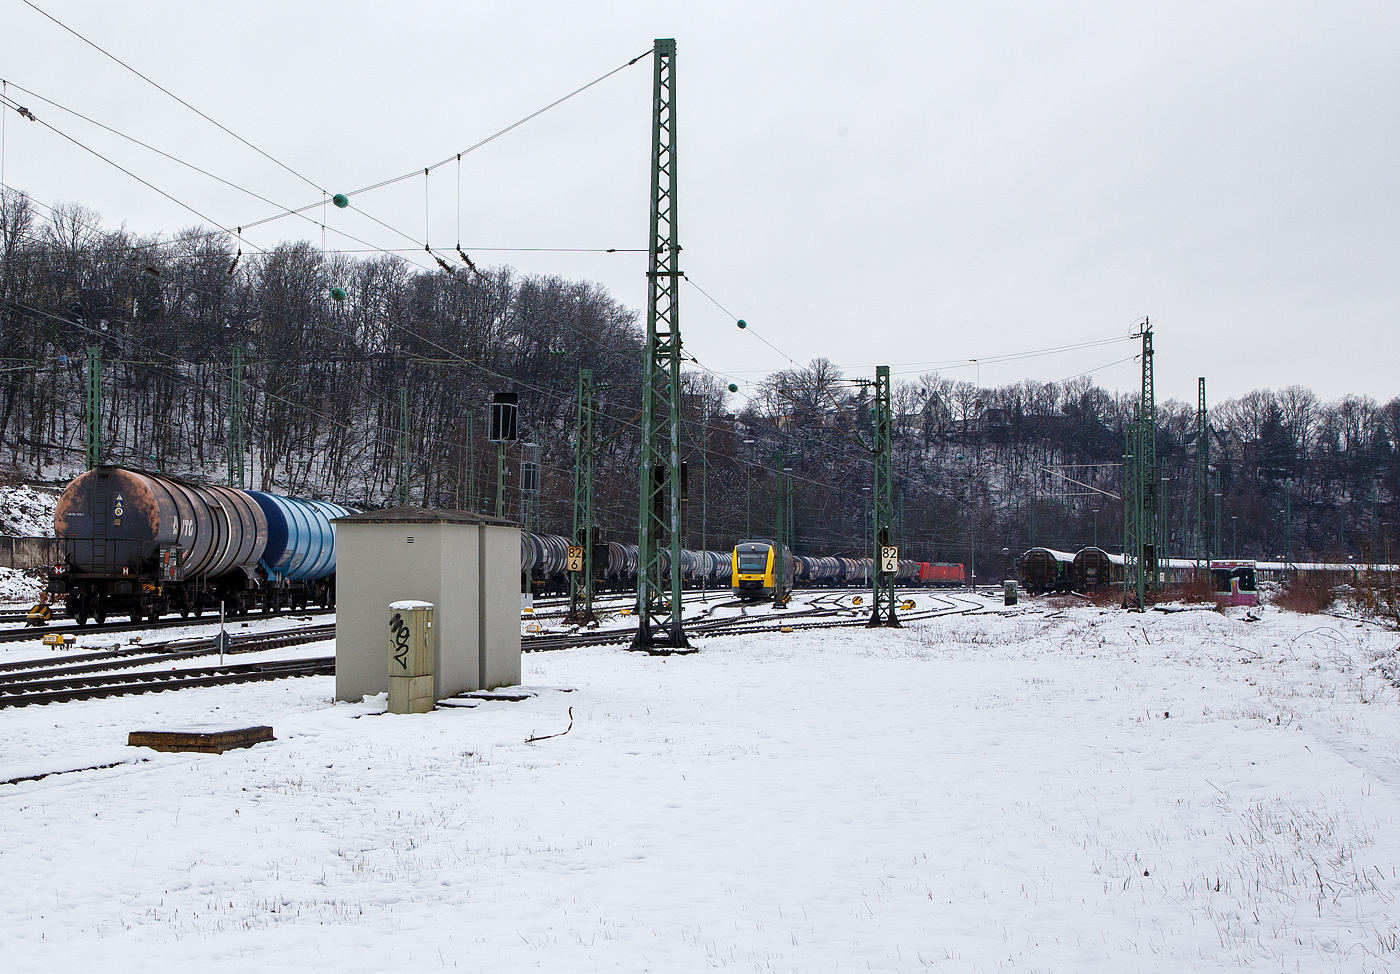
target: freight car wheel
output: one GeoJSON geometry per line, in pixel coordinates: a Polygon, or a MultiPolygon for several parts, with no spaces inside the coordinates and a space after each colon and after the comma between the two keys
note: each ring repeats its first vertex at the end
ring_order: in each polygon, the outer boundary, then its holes
{"type": "Polygon", "coordinates": [[[81,608],[74,611],[73,615],[76,623],[79,626],[86,626],[88,619],[88,614],[86,608],[81,608]]]}
{"type": "Polygon", "coordinates": [[[106,621],[106,612],[105,607],[98,607],[93,614],[94,622],[98,625],[103,625],[106,621]]]}

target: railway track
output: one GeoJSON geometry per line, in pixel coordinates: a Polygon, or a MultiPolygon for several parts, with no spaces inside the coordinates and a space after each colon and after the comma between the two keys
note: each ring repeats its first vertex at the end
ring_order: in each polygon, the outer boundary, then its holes
{"type": "MultiPolygon", "coordinates": [[[[21,624],[27,621],[29,606],[21,609],[9,610],[0,610],[0,625],[13,624],[21,624]]],[[[67,619],[69,617],[66,611],[60,607],[52,609],[51,620],[67,619]]]]}
{"type": "MultiPolygon", "coordinates": [[[[715,620],[688,621],[685,628],[688,635],[704,637],[817,629],[862,628],[867,626],[869,613],[860,606],[832,605],[789,610],[787,615],[741,616],[715,620]]],[[[522,652],[543,652],[602,645],[629,643],[635,638],[636,628],[522,638],[522,652]]],[[[899,615],[901,622],[916,622],[939,617],[975,614],[992,611],[991,606],[967,597],[931,596],[944,603],[943,607],[909,610],[899,615]]],[[[671,651],[659,649],[656,654],[671,655],[671,651]]],[[[817,601],[830,597],[821,595],[817,601]]]]}
{"type": "Polygon", "coordinates": [[[335,657],[229,665],[210,667],[104,675],[22,684],[16,687],[0,684],[0,708],[128,695],[192,687],[218,686],[299,676],[330,675],[335,672],[335,657]]]}
{"type": "MultiPolygon", "coordinates": [[[[536,621],[562,618],[567,615],[569,602],[568,598],[552,597],[548,599],[538,598],[534,601],[533,611],[527,618],[536,621]]],[[[606,595],[594,595],[594,614],[618,612],[635,606],[636,598],[635,592],[606,595]]],[[[711,588],[707,590],[694,589],[685,591],[682,597],[683,604],[712,601],[718,598],[726,598],[730,595],[728,588],[711,588]]]]}
{"type": "MultiPolygon", "coordinates": [[[[119,696],[183,688],[226,685],[299,676],[330,675],[335,672],[335,657],[157,670],[137,668],[184,661],[218,653],[216,636],[203,637],[52,658],[0,663],[0,708],[119,696]]],[[[865,627],[868,621],[862,607],[839,604],[840,594],[816,596],[806,607],[789,610],[786,614],[741,615],[719,619],[694,618],[686,626],[688,635],[699,638],[803,630],[865,627]]],[[[250,653],[332,639],[336,627],[332,624],[268,633],[233,634],[228,654],[250,653]]],[[[522,638],[522,651],[539,652],[631,642],[637,630],[625,629],[522,638]]],[[[993,606],[968,597],[931,596],[943,605],[905,611],[900,618],[906,622],[995,611],[993,606]]],[[[717,603],[714,608],[733,607],[735,602],[717,603]]]]}
{"type": "MultiPolygon", "coordinates": [[[[297,676],[334,674],[334,657],[166,670],[117,673],[112,671],[183,661],[219,652],[215,637],[63,657],[55,660],[7,663],[0,666],[0,708],[150,692],[194,686],[212,686],[297,676]]],[[[316,642],[335,637],[334,624],[273,633],[243,634],[232,637],[228,654],[250,653],[316,642]]]]}
{"type": "MultiPolygon", "coordinates": [[[[67,633],[75,635],[132,632],[217,624],[217,616],[196,618],[174,618],[152,621],[115,623],[78,625],[51,625],[43,627],[22,627],[0,630],[0,643],[21,641],[40,638],[45,633],[67,633]]],[[[334,609],[309,608],[301,611],[274,614],[256,613],[228,618],[228,622],[275,618],[281,615],[292,617],[328,615],[335,613],[334,609]]]]}

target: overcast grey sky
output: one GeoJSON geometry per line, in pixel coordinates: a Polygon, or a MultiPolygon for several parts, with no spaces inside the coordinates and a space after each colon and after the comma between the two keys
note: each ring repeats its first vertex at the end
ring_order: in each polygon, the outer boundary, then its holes
{"type": "MultiPolygon", "coordinates": [[[[1400,304],[1400,4],[1393,2],[736,3],[202,2],[34,0],[41,7],[326,190],[342,192],[439,161],[645,51],[659,35],[677,38],[681,262],[695,282],[784,354],[745,333],[691,287],[681,293],[686,347],[708,367],[745,381],[821,354],[859,375],[884,362],[909,376],[942,362],[945,375],[975,379],[969,360],[1128,335],[1144,314],[1155,323],[1158,397],[1194,400],[1196,376],[1206,375],[1212,400],[1299,382],[1330,398],[1352,391],[1385,400],[1400,392],[1395,370],[1400,304]]],[[[436,170],[426,185],[427,234],[435,247],[461,243],[488,263],[599,281],[628,306],[643,309],[645,254],[488,253],[488,247],[646,247],[651,73],[649,57],[462,160],[460,212],[456,164],[436,170]]],[[[321,194],[103,57],[18,0],[0,0],[0,76],[288,207],[314,202],[321,194]]],[[[138,233],[171,232],[199,219],[48,131],[6,111],[4,181],[44,202],[77,201],[138,233]]],[[[38,116],[227,227],[251,223],[276,209],[179,167],[10,88],[38,116]]],[[[1128,342],[980,366],[981,383],[1061,379],[1087,371],[1109,389],[1137,386],[1128,342]]],[[[426,182],[420,177],[357,198],[355,203],[407,237],[331,208],[329,224],[387,248],[423,246],[426,182]]],[[[291,217],[249,232],[252,244],[322,238],[319,228],[291,217]]],[[[329,233],[330,248],[361,246],[329,233]]]]}

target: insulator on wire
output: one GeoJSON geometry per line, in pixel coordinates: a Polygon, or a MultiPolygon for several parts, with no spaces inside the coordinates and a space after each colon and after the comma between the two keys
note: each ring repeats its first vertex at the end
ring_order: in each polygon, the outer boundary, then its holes
{"type": "Polygon", "coordinates": [[[479,273],[476,267],[469,257],[459,248],[458,249],[459,255],[464,264],[472,271],[479,273]]]}
{"type": "Polygon", "coordinates": [[[227,275],[232,276],[241,258],[241,247],[228,268],[227,275]]]}
{"type": "Polygon", "coordinates": [[[446,262],[440,257],[434,254],[434,257],[439,266],[450,275],[455,276],[455,270],[446,262]]]}

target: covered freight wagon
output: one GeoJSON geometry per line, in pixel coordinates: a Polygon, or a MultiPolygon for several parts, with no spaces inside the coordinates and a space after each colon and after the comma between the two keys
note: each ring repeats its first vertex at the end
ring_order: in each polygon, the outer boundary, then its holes
{"type": "Polygon", "coordinates": [[[1097,547],[1086,547],[1074,555],[1072,564],[1073,588],[1076,592],[1087,593],[1122,580],[1121,562],[1116,566],[1109,553],[1097,547]]]}
{"type": "Polygon", "coordinates": [[[1072,587],[1074,554],[1041,547],[1029,549],[1022,557],[1020,571],[1022,585],[1028,593],[1037,594],[1054,591],[1067,591],[1072,587]]]}

